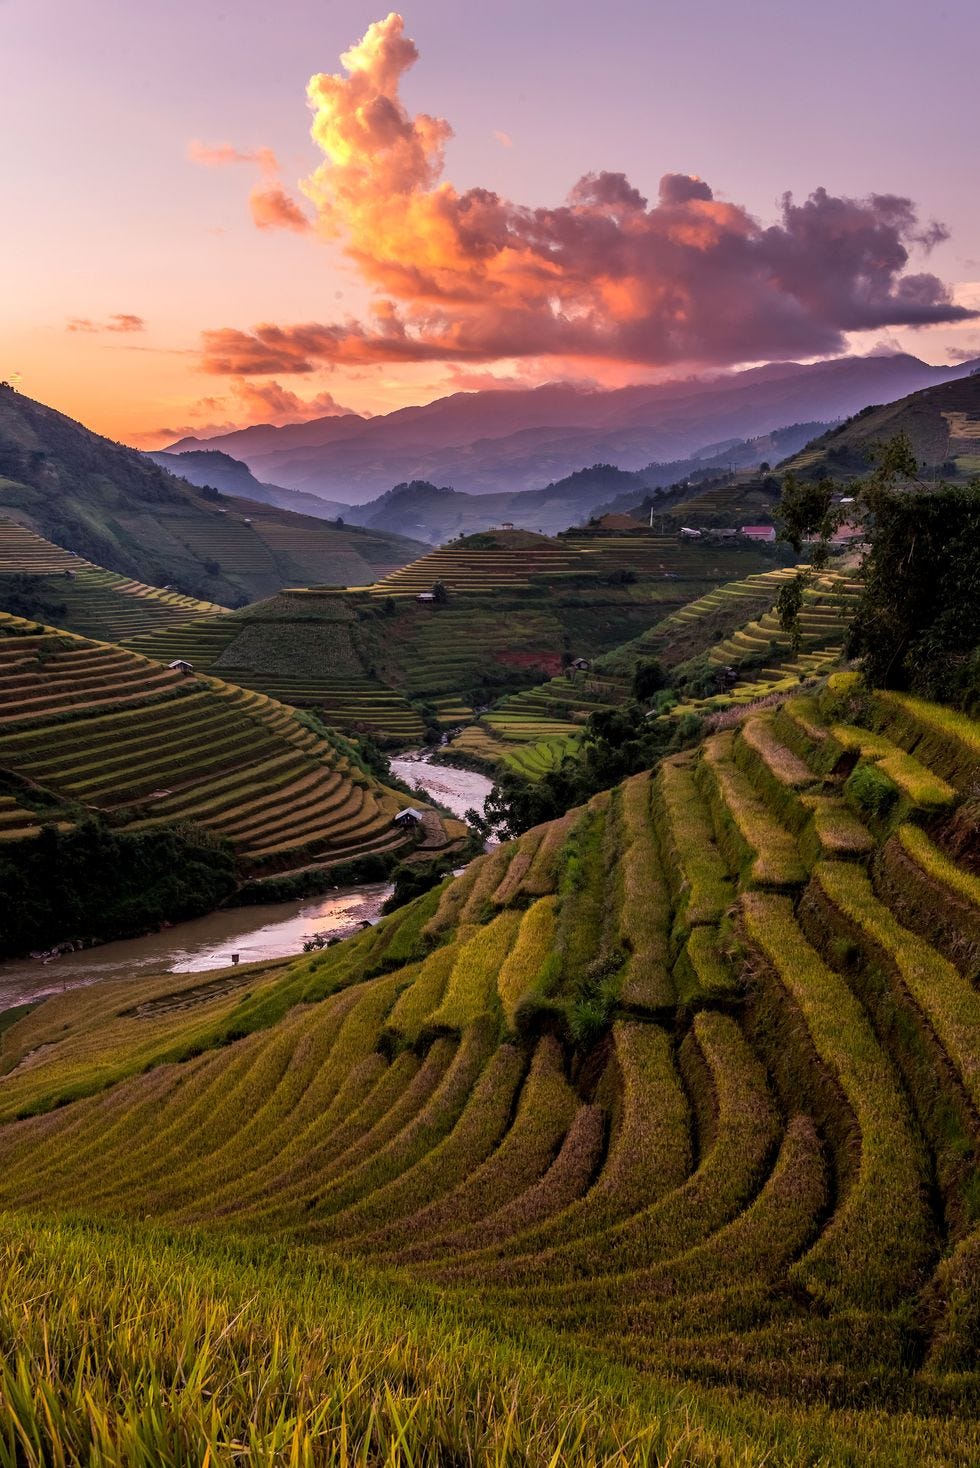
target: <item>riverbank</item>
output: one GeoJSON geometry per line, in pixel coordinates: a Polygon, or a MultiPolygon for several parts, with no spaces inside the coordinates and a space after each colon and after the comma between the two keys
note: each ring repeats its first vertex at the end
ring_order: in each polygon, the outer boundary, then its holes
{"type": "MultiPolygon", "coordinates": [[[[316,896],[301,895],[287,901],[255,903],[222,909],[143,937],[113,941],[44,961],[24,959],[0,964],[0,1014],[64,991],[110,979],[155,972],[196,972],[227,967],[236,952],[241,963],[290,957],[303,952],[303,943],[317,936],[345,937],[378,920],[383,903],[394,888],[385,880],[347,883],[316,896]]],[[[462,819],[469,808],[482,811],[492,783],[479,773],[433,764],[429,750],[411,750],[391,761],[394,774],[421,795],[426,795],[462,819]]]]}
{"type": "Polygon", "coordinates": [[[241,964],[290,957],[303,952],[303,943],[319,934],[328,937],[346,937],[356,932],[366,923],[376,922],[392,886],[382,882],[337,889],[317,898],[220,910],[142,937],[112,942],[44,961],[21,960],[0,964],[0,1013],[72,989],[111,979],[156,972],[200,972],[229,966],[237,952],[241,964]]]}

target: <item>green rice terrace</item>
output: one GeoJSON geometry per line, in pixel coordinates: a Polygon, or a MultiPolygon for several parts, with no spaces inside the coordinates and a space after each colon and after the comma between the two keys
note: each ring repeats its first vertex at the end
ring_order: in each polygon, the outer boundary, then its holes
{"type": "Polygon", "coordinates": [[[670,670],[693,657],[702,656],[709,668],[731,670],[726,691],[679,704],[671,711],[672,718],[687,711],[714,712],[794,690],[800,683],[832,672],[841,659],[845,631],[858,600],[860,585],[848,572],[824,571],[804,589],[800,621],[800,645],[794,649],[791,635],[782,628],[774,603],[781,585],[797,573],[794,567],[756,574],[715,588],[656,622],[650,629],[581,669],[573,668],[533,688],[507,696],[452,739],[451,752],[489,768],[502,767],[534,779],[555,768],[579,747],[586,720],[595,712],[620,706],[631,697],[632,676],[645,660],[654,659],[670,670]]]}
{"type": "MultiPolygon", "coordinates": [[[[51,999],[5,1029],[0,1050],[1,1251],[0,1463],[423,1463],[966,1464],[977,1462],[980,1309],[980,878],[976,842],[980,725],[963,715],[895,693],[865,693],[855,675],[836,674],[815,692],[786,699],[489,854],[368,930],[321,953],[224,977],[186,974],[115,982],[51,999]]],[[[249,698],[211,684],[170,700],[249,698]]],[[[77,739],[49,757],[71,762],[77,739]]]]}
{"type": "Polygon", "coordinates": [[[167,590],[149,586],[93,564],[44,539],[17,522],[0,518],[0,609],[17,612],[31,605],[44,609],[46,614],[66,629],[101,640],[119,642],[138,635],[216,615],[226,608],[167,590]]]}
{"type": "Polygon", "coordinates": [[[68,826],[87,812],[101,813],[127,832],[190,821],[230,840],[243,873],[256,875],[398,850],[409,838],[391,823],[408,798],[379,784],[358,762],[355,748],[267,695],[163,665],[124,649],[0,613],[0,772],[13,787],[0,810],[0,840],[5,844],[37,837],[41,823],[55,816],[68,826]]]}
{"type": "Polygon", "coordinates": [[[329,724],[398,746],[420,741],[427,729],[471,721],[475,705],[558,674],[566,656],[593,656],[660,622],[664,616],[729,576],[773,564],[774,551],[755,547],[704,548],[646,534],[550,539],[525,532],[499,532],[452,543],[365,589],[295,588],[219,619],[202,619],[127,639],[128,647],[164,662],[185,658],[195,667],[296,705],[318,709],[329,724]],[[446,603],[417,600],[440,581],[446,589],[446,603]]]}

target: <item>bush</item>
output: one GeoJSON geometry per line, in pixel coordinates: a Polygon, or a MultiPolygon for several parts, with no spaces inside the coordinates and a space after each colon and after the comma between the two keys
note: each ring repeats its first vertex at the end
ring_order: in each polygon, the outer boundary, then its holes
{"type": "Polygon", "coordinates": [[[864,813],[879,819],[886,819],[896,802],[899,794],[897,786],[873,762],[856,765],[845,786],[845,793],[864,813]]]}

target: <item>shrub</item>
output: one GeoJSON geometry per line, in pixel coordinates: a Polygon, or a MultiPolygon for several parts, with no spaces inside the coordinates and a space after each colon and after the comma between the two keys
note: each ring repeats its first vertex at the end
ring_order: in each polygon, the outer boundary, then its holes
{"type": "Polygon", "coordinates": [[[845,793],[864,813],[881,820],[887,819],[900,794],[897,787],[875,763],[861,763],[856,766],[845,784],[845,793]]]}

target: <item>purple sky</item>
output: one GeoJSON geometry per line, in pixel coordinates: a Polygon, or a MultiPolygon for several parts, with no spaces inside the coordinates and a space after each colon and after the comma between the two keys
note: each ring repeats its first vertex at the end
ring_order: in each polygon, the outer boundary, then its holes
{"type": "MultiPolygon", "coordinates": [[[[549,356],[532,362],[522,341],[542,327],[540,310],[502,327],[480,316],[466,337],[491,344],[454,362],[445,345],[448,317],[429,330],[431,350],[401,359],[351,338],[332,359],[321,343],[300,373],[287,357],[266,375],[233,351],[229,371],[201,371],[201,332],[251,333],[255,325],[371,321],[371,302],[390,298],[416,341],[419,305],[392,280],[391,258],[354,264],[345,253],[353,218],[365,229],[365,184],[330,242],[296,230],[256,229],[247,199],[265,181],[254,163],[205,168],[187,158],[190,142],[274,151],[280,165],[276,185],[312,218],[323,206],[297,188],[325,158],[310,140],[306,85],[313,72],[343,73],[339,58],[386,9],[344,0],[171,0],[166,7],[111,0],[0,0],[0,150],[9,209],[0,241],[0,376],[20,373],[23,389],[121,438],[263,417],[278,384],[280,417],[327,399],[370,411],[430,397],[491,372],[534,380],[563,373],[624,382],[658,369],[646,325],[640,365],[621,344],[603,364],[592,334],[564,333],[549,356]]],[[[907,268],[940,276],[961,305],[980,305],[980,196],[975,159],[980,107],[975,79],[980,7],[965,0],[929,7],[911,3],[689,0],[580,6],[551,0],[417,0],[401,12],[420,57],[400,81],[407,114],[427,113],[451,123],[443,176],[460,196],[477,187],[533,209],[555,211],[584,173],[621,172],[652,203],[664,173],[691,174],[708,181],[717,200],[774,225],[786,189],[801,203],[819,185],[835,196],[901,195],[914,201],[920,221],[942,220],[951,237],[907,268]]],[[[848,339],[860,349],[888,342],[941,362],[951,349],[980,353],[980,322],[877,327],[848,339]]],[[[602,302],[622,339],[623,301],[639,273],[663,270],[644,256],[619,285],[602,283],[602,302]]],[[[576,256],[571,318],[595,317],[595,281],[576,256]]],[[[526,286],[511,274],[479,278],[509,302],[526,286]]],[[[567,249],[566,219],[548,220],[547,252],[567,249]]],[[[725,346],[707,348],[721,366],[725,346]]]]}

